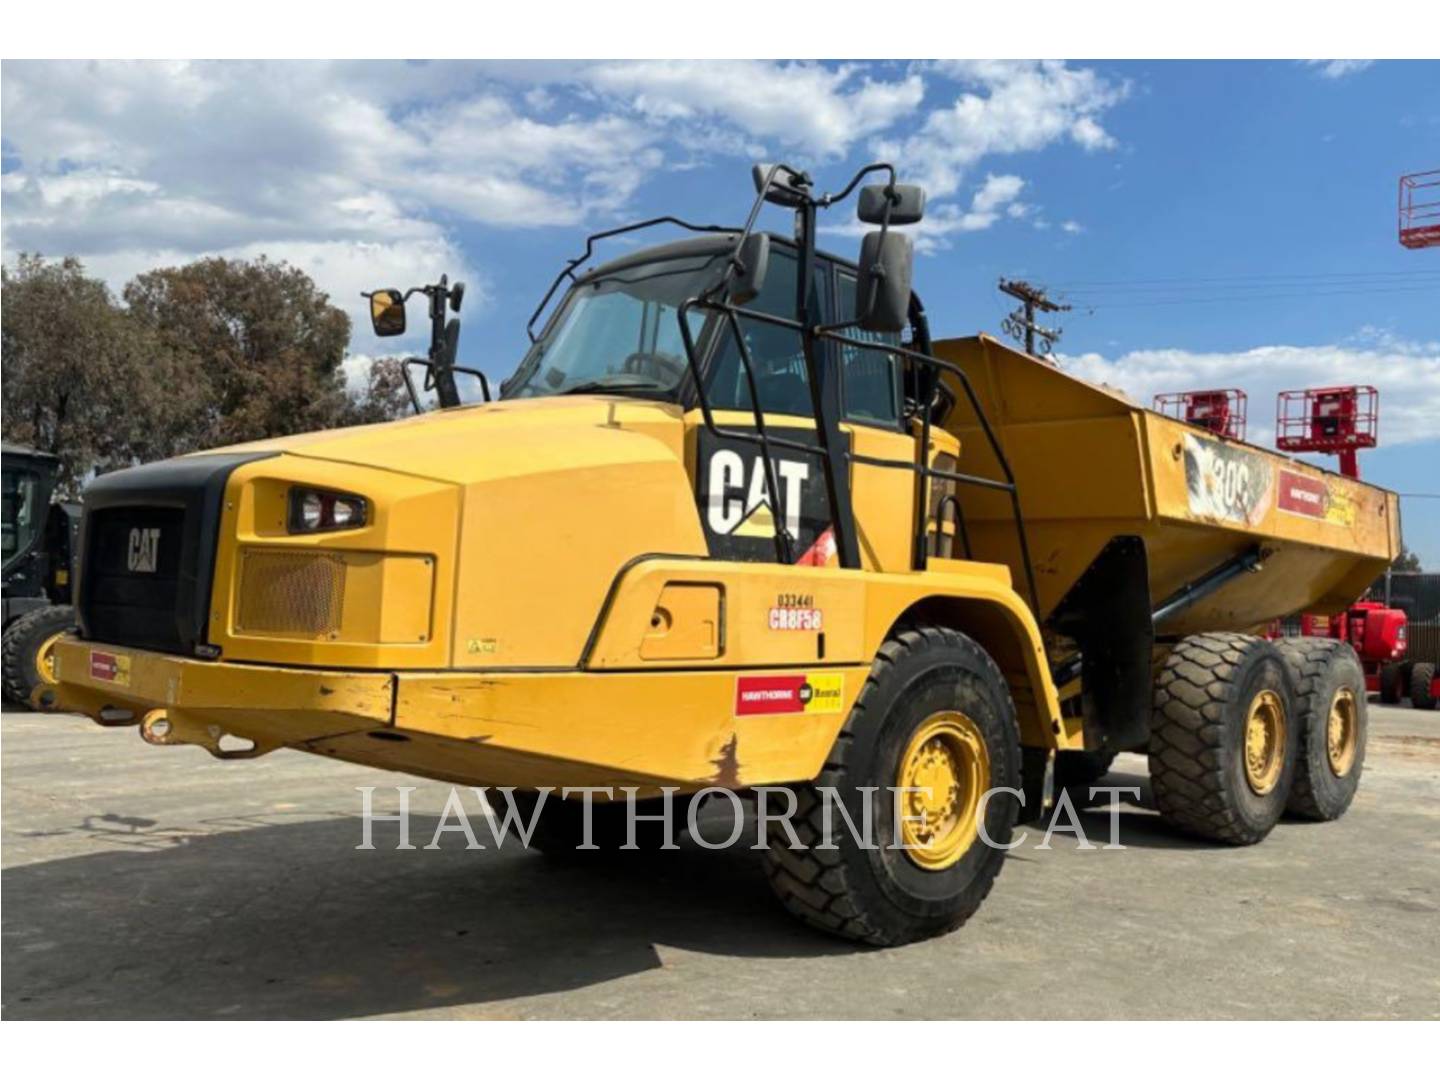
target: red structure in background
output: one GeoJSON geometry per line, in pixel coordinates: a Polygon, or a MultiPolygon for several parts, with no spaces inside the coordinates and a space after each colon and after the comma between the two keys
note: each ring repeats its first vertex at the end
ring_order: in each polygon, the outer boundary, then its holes
{"type": "Polygon", "coordinates": [[[1247,404],[1247,396],[1242,390],[1230,388],[1189,391],[1156,395],[1153,406],[1156,411],[1220,435],[1240,440],[1245,439],[1247,404]]]}
{"type": "Polygon", "coordinates": [[[1277,405],[1276,448],[1290,452],[1334,453],[1339,457],[1339,472],[1348,477],[1358,477],[1357,450],[1376,446],[1378,431],[1378,391],[1372,386],[1350,386],[1288,391],[1279,393],[1277,405]]]}
{"type": "MultiPolygon", "coordinates": [[[[1361,662],[1368,691],[1381,693],[1387,704],[1396,701],[1394,684],[1400,675],[1400,665],[1407,651],[1408,620],[1405,612],[1372,600],[1360,600],[1351,605],[1345,612],[1334,616],[1303,614],[1298,617],[1298,633],[1307,637],[1326,637],[1350,642],[1361,662]]],[[[1273,638],[1285,636],[1278,626],[1268,636],[1273,638]]]]}
{"type": "Polygon", "coordinates": [[[1407,248],[1416,249],[1440,245],[1440,169],[1401,177],[1399,183],[1398,218],[1398,232],[1400,243],[1407,248]]]}

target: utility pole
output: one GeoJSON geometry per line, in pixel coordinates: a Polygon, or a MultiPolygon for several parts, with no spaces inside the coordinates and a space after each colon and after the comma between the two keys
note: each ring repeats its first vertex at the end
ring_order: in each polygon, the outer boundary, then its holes
{"type": "Polygon", "coordinates": [[[1042,327],[1035,322],[1036,312],[1055,313],[1071,310],[1071,305],[1062,305],[1051,300],[1043,289],[1021,280],[1007,280],[1002,277],[997,285],[1000,291],[1019,300],[1023,306],[1005,318],[1002,324],[1004,330],[1018,342],[1023,341],[1027,353],[1036,356],[1048,354],[1061,335],[1061,330],[1042,327]],[[1040,352],[1036,352],[1036,340],[1038,336],[1040,352]]]}

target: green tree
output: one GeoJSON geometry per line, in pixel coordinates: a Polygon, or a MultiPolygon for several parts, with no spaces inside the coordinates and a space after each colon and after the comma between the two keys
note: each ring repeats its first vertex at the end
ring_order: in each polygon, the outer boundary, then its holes
{"type": "Polygon", "coordinates": [[[378,423],[409,415],[412,411],[411,399],[404,379],[402,360],[396,357],[379,357],[372,362],[366,374],[366,381],[362,390],[351,392],[343,420],[348,425],[378,423]]]}
{"type": "Polygon", "coordinates": [[[81,262],[71,256],[54,262],[39,255],[21,254],[13,271],[3,269],[0,354],[3,358],[3,423],[7,439],[53,453],[61,458],[60,491],[73,496],[92,471],[103,471],[175,453],[180,447],[174,432],[191,426],[200,412],[200,395],[186,368],[186,361],[131,320],[99,279],[87,276],[81,262]]]}
{"type": "Polygon", "coordinates": [[[158,269],[138,276],[123,290],[131,318],[168,348],[189,358],[202,390],[204,408],[182,436],[192,450],[330,427],[346,421],[349,404],[341,365],[350,333],[350,320],[302,270],[262,257],[252,261],[208,258],[180,267],[158,269]]]}
{"type": "Polygon", "coordinates": [[[1395,572],[1420,572],[1422,568],[1419,556],[1414,552],[1408,549],[1402,540],[1399,553],[1392,563],[1391,570],[1395,572]]]}
{"type": "MultiPolygon", "coordinates": [[[[1392,562],[1390,572],[1398,573],[1411,572],[1419,572],[1423,569],[1418,555],[1406,547],[1402,540],[1400,547],[1400,551],[1392,562]]],[[[1383,599],[1385,595],[1386,575],[1382,573],[1369,588],[1368,594],[1371,598],[1383,599]]]]}

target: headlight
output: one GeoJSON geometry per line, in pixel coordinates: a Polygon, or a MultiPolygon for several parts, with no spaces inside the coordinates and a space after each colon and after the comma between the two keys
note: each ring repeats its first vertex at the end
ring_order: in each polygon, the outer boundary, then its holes
{"type": "Polygon", "coordinates": [[[308,533],[359,528],[368,523],[368,501],[361,496],[313,488],[291,487],[289,495],[288,529],[292,533],[308,533]]]}

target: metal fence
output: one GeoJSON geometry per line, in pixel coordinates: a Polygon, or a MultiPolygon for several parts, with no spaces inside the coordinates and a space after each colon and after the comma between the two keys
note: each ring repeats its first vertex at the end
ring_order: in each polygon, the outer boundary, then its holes
{"type": "Polygon", "coordinates": [[[1396,607],[1406,612],[1408,619],[1408,646],[1406,658],[1411,661],[1440,663],[1440,573],[1410,572],[1393,572],[1386,576],[1384,598],[1388,606],[1396,607]]]}

